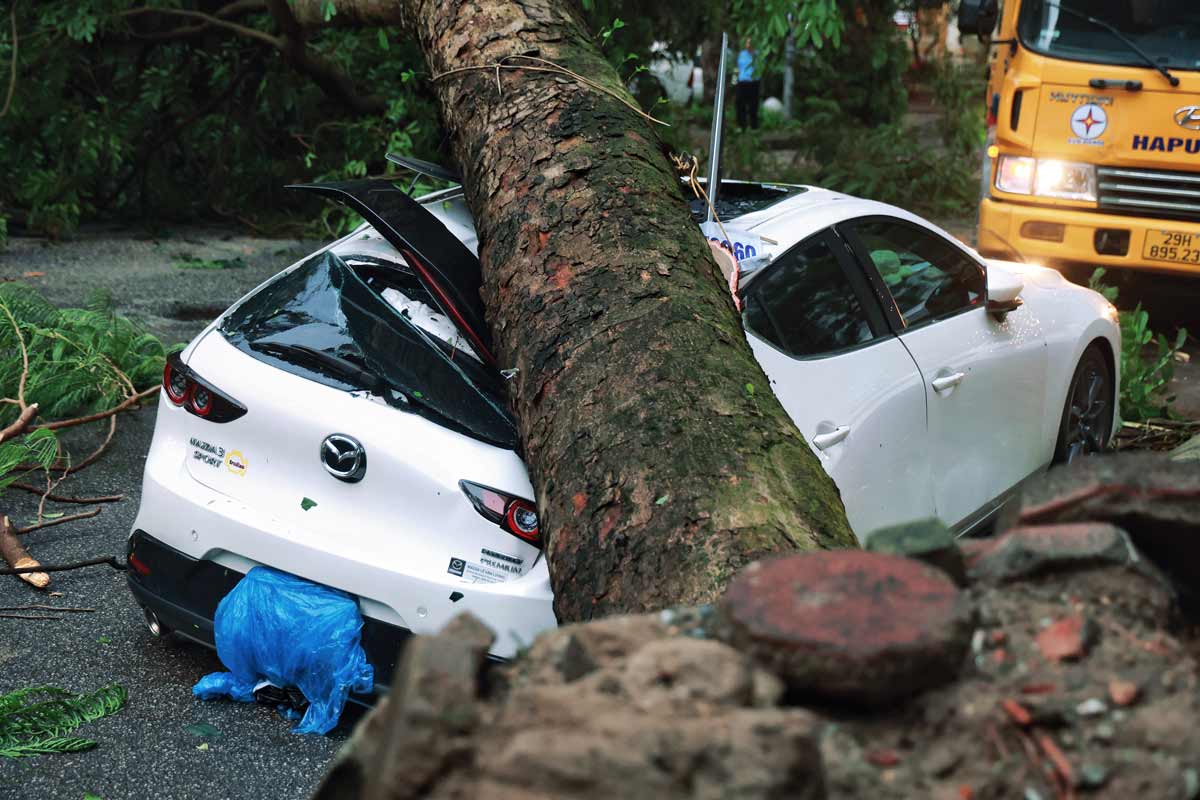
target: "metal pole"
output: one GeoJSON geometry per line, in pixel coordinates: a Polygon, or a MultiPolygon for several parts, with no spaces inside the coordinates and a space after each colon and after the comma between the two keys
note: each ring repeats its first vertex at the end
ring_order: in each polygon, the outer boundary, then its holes
{"type": "MultiPolygon", "coordinates": [[[[783,80],[783,102],[785,119],[793,119],[794,66],[795,44],[794,36],[790,29],[785,41],[785,49],[784,58],[785,66],[783,80]]],[[[791,16],[789,13],[789,23],[791,16]]]]}
{"type": "Polygon", "coordinates": [[[716,203],[719,186],[719,163],[721,151],[721,138],[723,123],[724,98],[726,86],[726,61],[728,49],[728,40],[727,33],[722,32],[721,51],[714,100],[714,112],[710,140],[709,165],[706,188],[710,202],[705,221],[714,222],[713,209],[716,203]]]}

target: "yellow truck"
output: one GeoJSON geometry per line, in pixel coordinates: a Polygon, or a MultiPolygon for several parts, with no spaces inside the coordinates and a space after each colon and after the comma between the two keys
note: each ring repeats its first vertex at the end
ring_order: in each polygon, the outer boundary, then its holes
{"type": "Polygon", "coordinates": [[[1004,0],[961,0],[959,31],[992,39],[987,94],[989,128],[977,247],[985,256],[1040,262],[1080,276],[1082,267],[1128,268],[1200,276],[1200,0],[1004,0]]]}

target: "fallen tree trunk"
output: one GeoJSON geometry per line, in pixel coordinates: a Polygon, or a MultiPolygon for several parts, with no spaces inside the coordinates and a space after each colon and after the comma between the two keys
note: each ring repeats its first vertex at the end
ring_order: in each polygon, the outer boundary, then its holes
{"type": "MultiPolygon", "coordinates": [[[[41,567],[40,563],[31,557],[17,537],[16,532],[8,517],[4,516],[0,522],[0,556],[14,569],[24,569],[41,567]]],[[[23,580],[40,589],[46,588],[50,581],[49,575],[43,572],[25,572],[18,575],[23,580]]]]}
{"type": "MultiPolygon", "coordinates": [[[[566,621],[713,600],[740,566],[771,552],[855,545],[838,492],[773,393],[746,340],[726,287],[684,202],[679,181],[650,122],[626,102],[629,94],[567,3],[554,0],[406,0],[396,4],[425,55],[479,235],[485,298],[501,366],[518,370],[509,385],[539,506],[559,620],[566,621]],[[555,64],[604,88],[600,91],[555,64]]],[[[339,9],[378,23],[381,3],[339,3],[339,9]]],[[[293,8],[301,22],[313,21],[303,0],[293,8]]]]}

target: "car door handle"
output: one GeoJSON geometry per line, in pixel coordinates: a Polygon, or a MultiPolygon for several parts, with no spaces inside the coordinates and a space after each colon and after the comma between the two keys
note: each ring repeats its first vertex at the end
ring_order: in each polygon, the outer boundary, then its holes
{"type": "Polygon", "coordinates": [[[850,426],[840,426],[832,431],[825,433],[815,435],[812,440],[813,445],[820,450],[824,450],[846,439],[850,432],[850,426]]]}
{"type": "Polygon", "coordinates": [[[966,376],[964,372],[957,372],[952,374],[933,379],[931,383],[932,388],[937,392],[943,392],[959,385],[966,376]]]}

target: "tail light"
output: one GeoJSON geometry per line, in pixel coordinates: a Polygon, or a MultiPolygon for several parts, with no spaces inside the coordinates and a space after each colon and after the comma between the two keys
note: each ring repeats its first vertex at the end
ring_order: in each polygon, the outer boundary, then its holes
{"type": "Polygon", "coordinates": [[[460,480],[459,485],[477,511],[483,516],[514,536],[540,549],[543,545],[536,508],[531,501],[512,496],[495,489],[464,480],[460,480]]]}
{"type": "Polygon", "coordinates": [[[178,354],[172,354],[167,360],[164,370],[163,386],[165,395],[174,405],[184,407],[189,413],[214,422],[223,423],[232,421],[244,415],[247,411],[246,407],[217,389],[200,377],[183,363],[178,354]]]}

